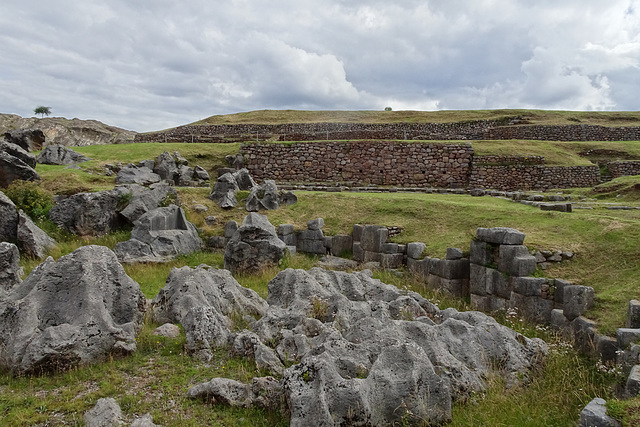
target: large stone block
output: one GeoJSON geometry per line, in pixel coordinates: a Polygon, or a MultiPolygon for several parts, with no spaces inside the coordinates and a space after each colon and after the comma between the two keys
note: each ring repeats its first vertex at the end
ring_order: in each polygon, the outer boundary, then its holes
{"type": "Polygon", "coordinates": [[[426,244],[422,242],[412,242],[407,244],[407,256],[410,258],[417,259],[421,259],[423,253],[426,248],[426,244]]]}
{"type": "Polygon", "coordinates": [[[324,222],[323,218],[315,218],[317,219],[309,220],[307,223],[307,228],[310,230],[321,230],[324,226],[324,222]]]}
{"type": "Polygon", "coordinates": [[[380,254],[380,263],[382,268],[389,269],[396,269],[402,267],[403,263],[403,258],[404,258],[403,254],[399,254],[380,254]]]}
{"type": "Polygon", "coordinates": [[[565,330],[569,327],[570,323],[568,319],[564,315],[563,310],[559,309],[553,309],[550,314],[550,323],[552,327],[556,330],[561,330],[559,331],[565,330]]]}
{"type": "Polygon", "coordinates": [[[517,277],[512,280],[513,288],[513,292],[520,294],[523,296],[532,296],[541,297],[541,289],[542,285],[546,283],[546,279],[542,278],[526,277],[517,277]]]}
{"type": "Polygon", "coordinates": [[[640,328],[640,301],[636,300],[630,300],[628,306],[627,315],[625,323],[625,327],[630,328],[640,328]]]}
{"type": "Polygon", "coordinates": [[[524,244],[525,234],[513,228],[499,227],[493,228],[478,228],[476,234],[476,239],[489,243],[504,245],[520,245],[524,244]]]}
{"type": "Polygon", "coordinates": [[[462,298],[469,295],[469,280],[465,279],[446,279],[442,278],[440,281],[440,289],[456,297],[462,298]]]}
{"type": "Polygon", "coordinates": [[[537,323],[549,324],[551,320],[551,312],[553,309],[553,301],[543,299],[538,296],[525,296],[512,291],[510,301],[510,306],[518,309],[518,311],[522,317],[532,322],[537,323]]]}
{"type": "Polygon", "coordinates": [[[622,348],[622,349],[626,348],[632,344],[636,344],[640,339],[640,329],[622,328],[618,328],[616,332],[616,336],[618,347],[622,348]]]}
{"type": "Polygon", "coordinates": [[[380,263],[381,261],[382,254],[378,252],[366,251],[365,249],[364,254],[364,258],[363,262],[365,263],[372,262],[376,262],[380,263]]]}
{"type": "Polygon", "coordinates": [[[607,415],[606,401],[601,398],[595,398],[580,412],[579,427],[618,427],[622,425],[615,419],[607,415]]]}
{"type": "Polygon", "coordinates": [[[571,321],[571,320],[575,319],[585,313],[588,309],[592,307],[594,300],[594,291],[592,287],[577,285],[564,286],[563,293],[564,291],[563,302],[563,310],[565,317],[571,321]]]}
{"type": "Polygon", "coordinates": [[[498,269],[503,272],[511,276],[527,276],[535,272],[537,265],[535,257],[529,254],[528,249],[522,245],[500,245],[499,250],[498,269]]]}
{"type": "Polygon", "coordinates": [[[563,304],[564,298],[564,287],[572,285],[571,283],[565,280],[561,279],[554,279],[555,291],[554,296],[554,300],[556,303],[563,304]]]}
{"type": "Polygon", "coordinates": [[[472,240],[470,244],[470,262],[482,266],[497,265],[497,254],[498,246],[483,241],[477,240],[472,240]]]}
{"type": "Polygon", "coordinates": [[[361,241],[362,233],[364,228],[362,225],[358,224],[354,224],[353,226],[352,233],[352,238],[354,242],[359,242],[361,241]]]}
{"type": "Polygon", "coordinates": [[[571,328],[572,328],[575,346],[578,350],[584,353],[593,355],[595,352],[595,347],[596,323],[593,321],[584,317],[580,316],[571,321],[571,328]]]}
{"type": "Polygon", "coordinates": [[[331,254],[335,256],[342,256],[352,251],[352,246],[353,244],[352,237],[348,235],[339,234],[332,237],[334,238],[332,240],[331,254]]]}
{"type": "Polygon", "coordinates": [[[470,264],[470,293],[473,295],[484,296],[488,294],[487,290],[486,279],[487,272],[488,268],[477,264],[470,264]]]}
{"type": "Polygon", "coordinates": [[[634,365],[631,370],[630,374],[627,380],[625,387],[625,392],[627,396],[632,397],[637,397],[640,393],[640,365],[634,365]]]}
{"type": "Polygon", "coordinates": [[[370,225],[366,225],[362,231],[361,242],[362,246],[365,251],[376,252],[380,252],[383,244],[386,243],[388,236],[388,229],[383,226],[370,225]]]}
{"type": "Polygon", "coordinates": [[[352,246],[353,255],[353,259],[358,262],[364,262],[364,251],[361,246],[361,242],[354,242],[352,246]]]}
{"type": "Polygon", "coordinates": [[[384,254],[395,254],[399,253],[398,247],[399,245],[395,243],[384,243],[381,248],[381,252],[384,254]]]}
{"type": "Polygon", "coordinates": [[[448,279],[468,279],[470,274],[469,265],[469,259],[462,259],[450,260],[446,259],[440,261],[441,267],[440,269],[441,277],[448,279]]]}

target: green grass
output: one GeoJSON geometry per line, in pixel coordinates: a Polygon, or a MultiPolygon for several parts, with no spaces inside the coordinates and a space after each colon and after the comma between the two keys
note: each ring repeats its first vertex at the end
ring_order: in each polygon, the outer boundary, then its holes
{"type": "Polygon", "coordinates": [[[212,116],[194,123],[194,125],[243,124],[274,124],[297,123],[336,122],[345,123],[443,123],[478,120],[508,120],[514,117],[519,117],[529,124],[560,125],[569,125],[582,124],[612,126],[640,126],[640,112],[590,112],[508,109],[502,110],[473,110],[423,111],[312,111],[290,110],[263,110],[223,115],[212,116]]]}

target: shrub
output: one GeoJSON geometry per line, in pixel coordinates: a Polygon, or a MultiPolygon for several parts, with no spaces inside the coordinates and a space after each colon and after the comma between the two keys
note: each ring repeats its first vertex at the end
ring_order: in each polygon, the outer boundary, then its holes
{"type": "Polygon", "coordinates": [[[18,180],[13,182],[4,192],[20,210],[21,209],[34,220],[39,220],[46,219],[49,211],[53,207],[54,203],[52,194],[46,190],[40,187],[39,183],[28,181],[22,181],[18,180]]]}

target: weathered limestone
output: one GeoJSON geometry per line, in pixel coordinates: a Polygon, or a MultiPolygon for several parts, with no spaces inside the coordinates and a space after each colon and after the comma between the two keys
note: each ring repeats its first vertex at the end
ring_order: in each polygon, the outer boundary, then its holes
{"type": "Polygon", "coordinates": [[[233,272],[255,272],[272,265],[278,264],[284,255],[286,245],[277,236],[275,228],[268,220],[266,216],[253,212],[247,215],[242,224],[235,232],[228,242],[225,252],[224,261],[225,268],[233,272]]]}
{"type": "Polygon", "coordinates": [[[0,303],[0,360],[4,367],[16,374],[53,371],[99,361],[111,354],[127,354],[136,350],[135,337],[142,326],[146,300],[137,283],[127,276],[114,253],[107,248],[99,246],[84,246],[54,262],[50,257],[39,266],[21,283],[16,285],[0,303]]]}
{"type": "Polygon", "coordinates": [[[0,151],[0,188],[7,188],[12,182],[17,180],[30,181],[40,180],[40,176],[34,169],[19,158],[12,155],[5,151],[0,151]]]}
{"type": "Polygon", "coordinates": [[[231,173],[226,173],[218,178],[210,195],[208,197],[219,205],[222,209],[227,209],[235,207],[238,203],[235,195],[239,189],[236,181],[231,173]]]}
{"type": "Polygon", "coordinates": [[[128,164],[119,170],[116,176],[116,184],[138,184],[144,186],[148,186],[152,184],[160,182],[161,178],[158,174],[154,173],[152,169],[147,167],[139,167],[132,164],[128,164]]]}
{"type": "Polygon", "coordinates": [[[70,165],[87,161],[91,159],[69,148],[62,145],[47,145],[37,157],[37,162],[41,164],[60,165],[70,165]]]}
{"type": "Polygon", "coordinates": [[[595,398],[580,412],[579,427],[620,427],[621,423],[615,419],[607,415],[606,401],[601,398],[595,398]]]}
{"type": "Polygon", "coordinates": [[[14,244],[6,242],[0,242],[0,300],[3,300],[5,294],[9,292],[22,281],[21,276],[21,269],[19,265],[20,257],[18,249],[14,244]]]}

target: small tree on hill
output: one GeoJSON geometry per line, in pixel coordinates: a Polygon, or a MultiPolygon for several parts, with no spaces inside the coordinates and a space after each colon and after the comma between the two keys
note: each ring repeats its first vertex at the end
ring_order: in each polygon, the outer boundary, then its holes
{"type": "Polygon", "coordinates": [[[42,119],[45,115],[49,116],[51,113],[51,107],[43,106],[39,106],[34,109],[34,113],[37,114],[41,115],[42,119]]]}

